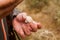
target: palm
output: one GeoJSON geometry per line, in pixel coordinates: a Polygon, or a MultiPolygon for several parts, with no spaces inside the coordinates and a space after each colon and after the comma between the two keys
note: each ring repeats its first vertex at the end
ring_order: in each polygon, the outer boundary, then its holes
{"type": "Polygon", "coordinates": [[[15,19],[14,18],[14,23],[13,24],[14,28],[18,34],[19,35],[24,38],[25,37],[25,33],[27,35],[30,35],[30,31],[28,27],[28,25],[23,22],[19,22],[15,19]]]}

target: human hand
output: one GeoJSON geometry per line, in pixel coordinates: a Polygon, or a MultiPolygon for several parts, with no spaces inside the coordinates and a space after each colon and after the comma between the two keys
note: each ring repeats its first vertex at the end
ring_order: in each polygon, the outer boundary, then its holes
{"type": "Polygon", "coordinates": [[[32,31],[33,32],[36,32],[38,28],[39,30],[41,28],[41,24],[37,22],[33,21],[33,19],[31,17],[29,22],[29,18],[25,13],[21,13],[17,15],[16,18],[15,17],[12,23],[13,23],[13,27],[17,33],[19,35],[23,38],[25,38],[25,37],[30,35],[32,31]]]}

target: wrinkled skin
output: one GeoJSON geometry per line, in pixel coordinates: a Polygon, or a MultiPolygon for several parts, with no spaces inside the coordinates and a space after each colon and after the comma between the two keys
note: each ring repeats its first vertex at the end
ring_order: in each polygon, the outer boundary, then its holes
{"type": "MultiPolygon", "coordinates": [[[[32,31],[33,32],[37,31],[37,29],[41,28],[41,25],[38,23],[32,23],[34,22],[26,23],[23,21],[27,20],[23,17],[21,17],[23,16],[18,14],[12,21],[13,27],[17,33],[19,35],[23,38],[24,38],[29,35],[30,35],[32,31]]],[[[22,0],[0,0],[0,19],[10,14],[10,11],[11,13],[14,9],[22,0]]]]}

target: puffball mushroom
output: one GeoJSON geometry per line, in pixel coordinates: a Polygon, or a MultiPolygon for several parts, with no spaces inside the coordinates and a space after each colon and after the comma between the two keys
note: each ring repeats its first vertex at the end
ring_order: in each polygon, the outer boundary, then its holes
{"type": "Polygon", "coordinates": [[[26,23],[34,22],[33,21],[33,19],[29,16],[27,16],[25,22],[26,23]]]}

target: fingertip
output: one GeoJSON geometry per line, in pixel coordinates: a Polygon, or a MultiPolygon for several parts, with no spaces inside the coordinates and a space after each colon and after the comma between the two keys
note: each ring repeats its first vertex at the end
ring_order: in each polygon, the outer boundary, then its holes
{"type": "Polygon", "coordinates": [[[42,28],[42,24],[38,23],[37,22],[38,29],[41,29],[42,28]]]}
{"type": "Polygon", "coordinates": [[[26,20],[27,14],[26,12],[25,12],[20,13],[22,14],[24,20],[25,18],[26,20]]]}

